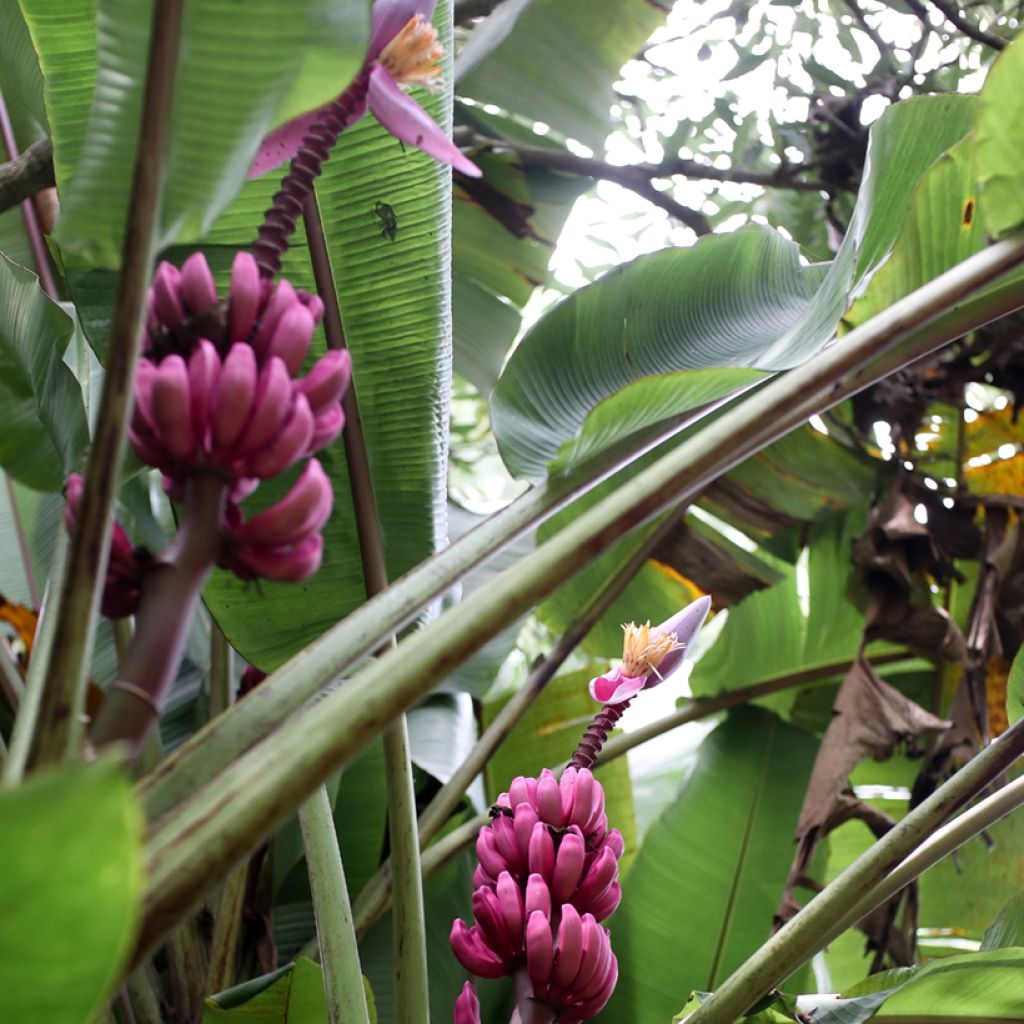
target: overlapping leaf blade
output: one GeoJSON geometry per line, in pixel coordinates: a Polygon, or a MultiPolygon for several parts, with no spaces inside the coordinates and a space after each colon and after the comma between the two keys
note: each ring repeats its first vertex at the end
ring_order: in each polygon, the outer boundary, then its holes
{"type": "MultiPolygon", "coordinates": [[[[362,60],[368,26],[368,5],[362,0],[309,0],[284,6],[271,0],[256,0],[241,8],[230,0],[202,0],[186,5],[168,151],[158,244],[199,237],[240,188],[260,140],[278,122],[324,102],[344,89],[362,60]]],[[[70,5],[52,0],[26,0],[24,7],[46,77],[46,98],[63,209],[58,236],[67,258],[105,267],[118,266],[140,118],[153,4],[121,0],[75,0],[70,5]]]]}

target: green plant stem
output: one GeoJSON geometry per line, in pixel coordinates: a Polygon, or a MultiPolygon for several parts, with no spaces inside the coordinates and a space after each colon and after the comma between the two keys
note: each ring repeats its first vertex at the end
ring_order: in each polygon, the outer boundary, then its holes
{"type": "MultiPolygon", "coordinates": [[[[426,605],[479,564],[632,461],[691,425],[700,413],[669,420],[609,447],[564,476],[534,488],[414,569],[344,619],[293,659],[291,667],[304,660],[324,673],[323,680],[337,678],[352,665],[375,650],[387,636],[408,623],[426,605]]],[[[152,774],[141,782],[139,791],[150,819],[158,818],[187,797],[249,747],[273,731],[281,721],[298,710],[327,684],[318,676],[304,672],[290,675],[284,686],[279,673],[267,679],[231,711],[212,722],[174,751],[152,774]]]]}
{"type": "Polygon", "coordinates": [[[1024,751],[1024,720],[1020,721],[976,756],[916,808],[894,825],[892,829],[819,893],[763,945],[686,1019],[686,1024],[731,1024],[772,988],[780,984],[834,935],[834,926],[852,911],[858,912],[862,894],[880,884],[892,868],[915,850],[948,818],[1007,769],[1024,751]]]}
{"type": "Polygon", "coordinates": [[[16,716],[24,695],[24,683],[16,664],[5,641],[0,637],[0,690],[12,711],[16,716]]]}
{"type": "Polygon", "coordinates": [[[329,1024],[369,1024],[369,1015],[350,903],[327,787],[321,786],[298,810],[316,922],[317,938],[323,969],[327,1012],[329,1024]]]}
{"type": "Polygon", "coordinates": [[[138,141],[102,396],[89,457],[84,493],[77,513],[54,640],[31,758],[33,764],[58,763],[77,754],[84,735],[82,720],[88,672],[112,529],[112,509],[125,450],[134,375],[143,327],[148,283],[153,260],[154,234],[159,211],[179,42],[183,0],[157,0],[154,11],[138,141]]]}
{"type": "MultiPolygon", "coordinates": [[[[568,628],[542,663],[533,669],[523,686],[515,693],[480,737],[468,755],[419,816],[419,842],[424,850],[461,802],[467,790],[522,717],[538,698],[563,663],[621,593],[662,541],[678,526],[685,514],[684,507],[668,516],[586,606],[568,628]]],[[[363,914],[375,920],[384,910],[390,897],[390,861],[385,861],[359,894],[357,906],[363,914]]]]}
{"type": "MultiPolygon", "coordinates": [[[[293,715],[262,743],[257,744],[153,827],[148,848],[146,911],[138,949],[145,950],[182,914],[196,888],[221,873],[326,778],[367,746],[389,723],[476,649],[624,534],[674,501],[692,500],[715,477],[850,393],[849,378],[861,389],[891,369],[888,349],[1024,260],[1024,241],[1001,242],[956,266],[784,376],[776,378],[665,455],[581,515],[541,547],[401,645],[356,673],[347,683],[324,696],[312,710],[293,715]]],[[[334,629],[276,673],[276,680],[317,688],[327,683],[352,651],[338,651],[338,632],[334,629]]],[[[916,348],[901,346],[905,362],[925,356],[950,339],[941,332],[935,338],[923,333],[916,348]]],[[[992,306],[975,303],[974,317],[978,325],[992,319],[992,306]]],[[[1024,285],[1017,285],[1016,305],[1024,304],[1024,285]]]]}
{"type": "MultiPolygon", "coordinates": [[[[216,622],[212,622],[210,638],[210,689],[209,712],[211,718],[223,712],[235,702],[235,692],[233,662],[233,649],[216,622]]],[[[209,991],[220,991],[220,989],[212,989],[209,991]]]]}
{"type": "MultiPolygon", "coordinates": [[[[396,1024],[419,1024],[429,1003],[426,933],[414,784],[406,718],[401,714],[383,736],[390,845],[394,876],[393,923],[395,970],[394,1014],[396,1024]]],[[[387,589],[388,578],[372,476],[356,391],[356,382],[353,378],[342,399],[346,422],[343,438],[367,597],[371,598],[387,589]]],[[[345,348],[343,324],[315,189],[304,202],[303,218],[317,290],[325,305],[324,326],[329,349],[345,348]]],[[[329,815],[323,822],[337,846],[333,820],[329,815]]],[[[384,650],[394,650],[397,644],[394,632],[387,637],[384,650]]],[[[333,989],[326,977],[331,965],[325,961],[325,985],[333,989]]],[[[338,853],[338,871],[342,870],[338,853]]]]}
{"type": "Polygon", "coordinates": [[[190,1022],[198,1021],[202,1019],[207,971],[206,952],[200,938],[194,917],[189,917],[171,936],[166,946],[173,1005],[184,1020],[190,1022]]]}
{"type": "Polygon", "coordinates": [[[55,633],[57,619],[56,608],[60,598],[66,563],[68,541],[66,530],[57,531],[49,575],[40,608],[35,640],[28,668],[22,697],[12,731],[8,759],[4,768],[3,785],[15,786],[23,777],[39,719],[38,715],[55,633]]]}
{"type": "MultiPolygon", "coordinates": [[[[853,664],[849,659],[822,665],[815,668],[787,674],[711,697],[694,699],[662,718],[629,732],[610,737],[604,745],[596,763],[600,767],[640,745],[682,726],[767,695],[846,673],[853,664]]],[[[869,658],[872,665],[881,665],[904,661],[914,656],[908,652],[895,652],[869,658]]]]}
{"type": "Polygon", "coordinates": [[[117,680],[111,685],[90,734],[97,748],[126,740],[136,754],[141,749],[151,728],[156,722],[178,670],[203,585],[215,563],[221,547],[220,525],[228,487],[222,479],[213,475],[196,475],[188,479],[179,529],[171,548],[145,575],[132,641],[119,667],[117,680]]]}
{"type": "Polygon", "coordinates": [[[874,887],[830,929],[821,944],[823,948],[934,865],[1003,818],[1024,805],[1024,776],[1020,776],[936,831],[874,887]]]}
{"type": "Polygon", "coordinates": [[[125,987],[136,1024],[163,1024],[164,1019],[161,1011],[159,993],[159,982],[155,971],[149,963],[134,970],[125,980],[125,987]]]}
{"type": "Polygon", "coordinates": [[[231,987],[238,981],[239,949],[249,871],[249,861],[243,861],[229,872],[221,889],[214,916],[214,926],[210,946],[205,986],[205,992],[216,993],[231,987]]]}

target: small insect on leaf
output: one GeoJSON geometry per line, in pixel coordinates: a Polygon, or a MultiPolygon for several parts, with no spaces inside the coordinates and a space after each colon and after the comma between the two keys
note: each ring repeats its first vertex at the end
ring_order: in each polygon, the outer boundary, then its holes
{"type": "Polygon", "coordinates": [[[372,209],[378,225],[381,237],[393,241],[397,238],[397,218],[393,207],[379,200],[372,209]]]}
{"type": "Polygon", "coordinates": [[[962,218],[962,225],[965,227],[970,227],[973,223],[975,211],[975,203],[973,198],[967,200],[964,206],[962,218]]]}

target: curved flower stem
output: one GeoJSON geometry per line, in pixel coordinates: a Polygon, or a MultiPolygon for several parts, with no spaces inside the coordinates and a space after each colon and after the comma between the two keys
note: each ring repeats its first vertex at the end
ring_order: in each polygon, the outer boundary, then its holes
{"type": "Polygon", "coordinates": [[[859,913],[862,895],[880,884],[892,868],[924,843],[952,814],[1004,772],[1024,751],[1024,718],[964,766],[819,893],[763,945],[686,1019],[686,1024],[731,1024],[762,996],[781,982],[828,942],[836,925],[853,912],[859,913]]]}
{"type": "Polygon", "coordinates": [[[350,903],[330,802],[324,785],[299,807],[299,817],[316,921],[317,935],[323,969],[327,1012],[329,1024],[369,1024],[369,1015],[350,903]]]}
{"type": "MultiPolygon", "coordinates": [[[[295,714],[204,785],[195,777],[192,794],[154,827],[149,838],[146,913],[138,948],[145,951],[183,912],[192,890],[204,880],[218,875],[331,774],[362,750],[395,716],[426,694],[439,678],[614,541],[674,501],[688,500],[741,460],[800,425],[811,413],[825,409],[907,362],[928,354],[965,331],[968,320],[978,324],[1024,304],[1024,288],[1019,284],[986,291],[984,306],[977,302],[961,313],[956,304],[1024,261],[1024,241],[1015,238],[973,256],[856,329],[800,367],[773,380],[633,477],[628,488],[617,488],[539,548],[412,637],[416,658],[401,649],[377,659],[319,701],[313,711],[295,714]]],[[[370,621],[352,615],[274,674],[274,693],[291,686],[309,695],[328,683],[353,656],[360,642],[368,649],[380,640],[370,621]]],[[[261,686],[239,708],[259,698],[261,686]]]]}
{"type": "MultiPolygon", "coordinates": [[[[416,1024],[423,1019],[428,1000],[427,947],[415,795],[406,718],[400,715],[383,736],[391,858],[394,874],[393,924],[395,967],[395,1024],[416,1024]]],[[[388,579],[371,471],[353,378],[342,399],[347,424],[343,436],[365,584],[368,598],[387,589],[388,579]]],[[[304,201],[303,216],[317,288],[325,307],[324,324],[329,348],[345,348],[342,320],[317,201],[314,192],[304,201]]],[[[395,633],[390,634],[384,650],[397,648],[395,633]]],[[[331,818],[328,823],[333,836],[335,827],[331,818]]],[[[325,982],[329,964],[325,961],[325,982]]]]}
{"type": "Polygon", "coordinates": [[[99,747],[118,741],[128,741],[137,753],[158,716],[179,666],[201,589],[217,559],[221,545],[220,524],[228,487],[221,478],[211,475],[199,475],[189,478],[179,529],[171,550],[145,576],[132,642],[119,668],[118,680],[112,685],[92,728],[92,740],[99,747]]]}
{"type": "Polygon", "coordinates": [[[155,4],[141,122],[146,128],[139,136],[102,398],[90,452],[84,491],[75,526],[32,757],[34,764],[57,763],[76,753],[82,739],[85,689],[112,528],[111,511],[125,449],[135,367],[143,325],[147,288],[153,260],[153,239],[160,201],[178,50],[183,0],[160,0],[155,4]]]}
{"type": "MultiPolygon", "coordinates": [[[[819,666],[813,669],[790,673],[710,697],[696,698],[662,718],[630,732],[611,737],[604,745],[595,763],[599,767],[652,739],[683,726],[767,695],[846,673],[852,665],[850,659],[819,666]]],[[[909,651],[877,655],[868,659],[872,665],[882,665],[911,659],[915,656],[909,651]]]]}
{"type": "Polygon", "coordinates": [[[305,214],[307,205],[312,201],[314,183],[340,134],[359,117],[364,109],[369,82],[369,67],[364,67],[344,92],[322,109],[320,119],[311,126],[272,201],[273,205],[266,212],[251,250],[263,277],[272,277],[280,271],[282,257],[294,232],[300,213],[305,214]]]}

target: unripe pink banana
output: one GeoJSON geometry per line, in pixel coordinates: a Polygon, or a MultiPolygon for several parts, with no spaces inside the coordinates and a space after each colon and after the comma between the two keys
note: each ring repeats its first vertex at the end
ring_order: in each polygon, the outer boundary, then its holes
{"type": "Polygon", "coordinates": [[[520,870],[525,861],[520,852],[511,818],[500,815],[491,822],[491,830],[496,842],[497,849],[508,865],[514,869],[520,870]]]}
{"type": "Polygon", "coordinates": [[[193,315],[210,307],[217,303],[217,294],[215,281],[204,254],[198,251],[191,254],[182,264],[180,277],[181,293],[189,314],[193,315]]]}
{"type": "Polygon", "coordinates": [[[311,454],[322,449],[334,441],[340,434],[345,422],[344,412],[340,405],[333,405],[317,416],[314,421],[314,429],[307,450],[311,454]]]}
{"type": "Polygon", "coordinates": [[[514,938],[507,933],[502,920],[497,897],[491,888],[481,888],[474,892],[471,899],[471,908],[481,936],[488,946],[492,949],[504,960],[512,959],[518,955],[522,940],[522,931],[514,938]]]}
{"type": "Polygon", "coordinates": [[[507,870],[499,876],[496,890],[499,909],[505,932],[512,938],[514,945],[517,949],[522,940],[524,919],[524,902],[523,895],[518,884],[507,870]]]}
{"type": "Polygon", "coordinates": [[[476,844],[476,849],[479,861],[484,870],[496,880],[506,866],[505,862],[497,848],[494,836],[490,829],[485,828],[480,831],[476,844]]]}
{"type": "Polygon", "coordinates": [[[313,534],[298,544],[288,548],[270,548],[254,545],[237,545],[236,552],[239,561],[258,576],[269,580],[283,582],[296,582],[307,578],[318,570],[322,558],[323,542],[322,534],[313,534]]]}
{"type": "Polygon", "coordinates": [[[210,433],[210,412],[216,393],[221,366],[220,358],[213,344],[204,338],[199,340],[189,359],[190,409],[193,431],[198,444],[205,451],[208,446],[208,437],[210,433]]]}
{"type": "Polygon", "coordinates": [[[315,417],[339,402],[349,383],[351,375],[351,358],[349,352],[343,349],[336,349],[328,352],[315,362],[307,375],[296,383],[297,387],[306,394],[315,417]]]}
{"type": "Polygon", "coordinates": [[[598,920],[603,920],[610,916],[617,908],[621,900],[622,893],[620,884],[614,880],[603,893],[591,901],[587,910],[598,920]]]}
{"type": "MultiPolygon", "coordinates": [[[[584,910],[594,912],[590,904],[602,897],[611,884],[618,876],[618,862],[613,850],[606,846],[600,852],[590,865],[573,898],[573,903],[584,910]]],[[[600,921],[605,915],[593,914],[600,921]]]]}
{"type": "Polygon", "coordinates": [[[532,805],[524,803],[516,805],[514,811],[513,824],[521,857],[526,860],[534,826],[538,823],[539,819],[532,805]]]}
{"type": "Polygon", "coordinates": [[[168,469],[173,461],[170,455],[159,443],[152,431],[145,424],[140,430],[134,419],[128,433],[130,445],[140,461],[150,466],[161,469],[168,469]]]}
{"type": "Polygon", "coordinates": [[[526,892],[524,904],[524,915],[527,919],[533,911],[540,911],[550,918],[552,910],[551,894],[548,886],[544,879],[538,874],[530,874],[527,881],[526,892]]]}
{"type": "Polygon", "coordinates": [[[527,971],[536,990],[543,991],[546,987],[551,976],[554,956],[550,919],[536,910],[528,919],[526,930],[526,941],[527,971]]]}
{"type": "Polygon", "coordinates": [[[553,968],[551,980],[552,987],[561,991],[565,990],[579,972],[582,955],[583,929],[581,917],[572,905],[564,905],[562,909],[562,913],[558,936],[558,951],[553,968]]]}
{"type": "Polygon", "coordinates": [[[255,260],[250,252],[237,252],[233,262],[230,289],[229,341],[233,342],[248,341],[259,309],[261,294],[260,274],[255,260]]]}
{"type": "Polygon", "coordinates": [[[512,808],[524,802],[531,805],[536,805],[537,789],[538,781],[534,778],[526,778],[519,776],[514,779],[510,786],[508,795],[512,808]]]}
{"type": "Polygon", "coordinates": [[[529,844],[528,855],[529,872],[539,874],[550,884],[551,879],[555,864],[555,854],[553,841],[547,825],[543,822],[538,822],[534,827],[529,844]]]}
{"type": "Polygon", "coordinates": [[[153,305],[159,321],[167,327],[175,327],[185,319],[185,312],[180,300],[181,280],[181,273],[178,268],[166,262],[161,262],[154,275],[152,288],[153,296],[153,305]]]}
{"type": "Polygon", "coordinates": [[[194,454],[195,439],[191,421],[189,380],[187,366],[181,357],[175,354],[167,357],[160,363],[152,387],[152,410],[159,439],[175,459],[183,460],[194,454]]]}
{"type": "Polygon", "coordinates": [[[155,425],[152,410],[152,385],[157,373],[157,366],[147,358],[141,358],[137,364],[133,388],[134,409],[133,413],[139,416],[147,427],[152,430],[155,425]]]}
{"type": "Polygon", "coordinates": [[[291,379],[284,363],[274,356],[260,371],[250,419],[245,429],[234,446],[237,456],[244,457],[258,451],[274,439],[282,431],[292,407],[293,388],[291,379]]]}
{"type": "Polygon", "coordinates": [[[269,348],[271,339],[279,320],[285,312],[299,301],[294,288],[286,279],[281,279],[269,300],[262,316],[259,327],[252,340],[252,344],[258,357],[262,360],[269,348]]]}
{"type": "Polygon", "coordinates": [[[233,533],[238,542],[272,546],[278,546],[296,543],[307,535],[320,529],[329,518],[333,501],[333,495],[329,479],[317,460],[310,460],[294,485],[284,498],[256,515],[233,533]]]}
{"type": "Polygon", "coordinates": [[[306,396],[299,394],[294,400],[291,414],[284,426],[268,445],[247,460],[245,468],[246,474],[266,479],[275,476],[293,464],[305,454],[313,431],[313,418],[306,396]]]}
{"type": "Polygon", "coordinates": [[[461,992],[456,1001],[454,1011],[454,1024],[481,1024],[479,1001],[471,981],[466,981],[461,992]]]}
{"type": "Polygon", "coordinates": [[[541,820],[555,827],[561,827],[566,822],[562,816],[562,803],[561,792],[558,784],[550,770],[546,769],[541,774],[537,786],[537,800],[538,812],[541,820]]]}
{"type": "Polygon", "coordinates": [[[450,934],[450,942],[457,959],[470,972],[484,978],[500,978],[506,973],[504,962],[495,955],[481,939],[475,928],[468,928],[461,919],[455,919],[450,934]]]}
{"type": "Polygon", "coordinates": [[[311,341],[315,325],[312,314],[303,305],[294,305],[282,315],[274,331],[268,351],[271,356],[276,356],[282,359],[286,365],[290,374],[294,374],[302,364],[311,341]]]}
{"type": "Polygon", "coordinates": [[[585,847],[582,835],[576,826],[572,826],[573,831],[564,834],[561,838],[551,879],[552,900],[555,906],[568,902],[580,880],[584,865],[585,847]]]}
{"type": "Polygon", "coordinates": [[[251,414],[258,380],[256,359],[251,346],[244,343],[236,343],[229,351],[223,363],[217,386],[215,402],[211,411],[212,445],[215,452],[230,454],[248,421],[251,414]]]}

